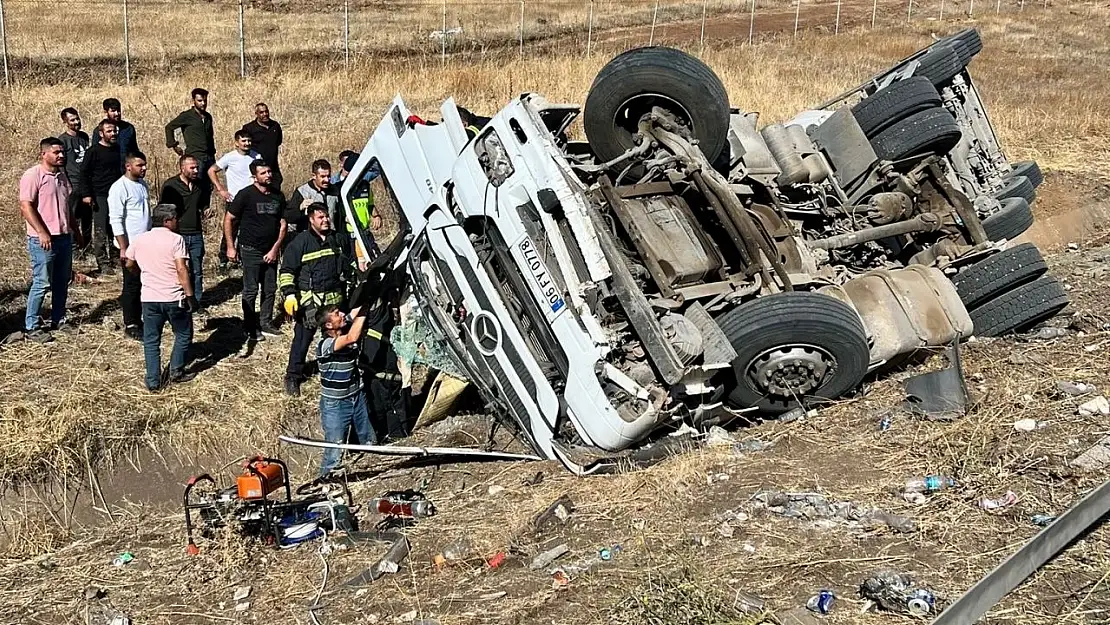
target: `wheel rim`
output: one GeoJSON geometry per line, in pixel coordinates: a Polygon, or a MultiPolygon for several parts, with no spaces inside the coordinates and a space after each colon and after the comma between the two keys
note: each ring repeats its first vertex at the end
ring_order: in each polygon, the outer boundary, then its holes
{"type": "Polygon", "coordinates": [[[614,123],[631,135],[639,131],[638,125],[641,118],[651,112],[652,108],[657,106],[666,110],[677,117],[679,122],[692,130],[691,116],[688,110],[677,101],[665,95],[653,93],[643,93],[628,98],[617,108],[614,118],[614,123]]]}
{"type": "Polygon", "coordinates": [[[824,349],[810,344],[790,344],[769,349],[750,361],[746,369],[746,376],[754,383],[755,387],[768,394],[785,397],[803,396],[816,390],[822,386],[836,366],[836,359],[824,349]]]}

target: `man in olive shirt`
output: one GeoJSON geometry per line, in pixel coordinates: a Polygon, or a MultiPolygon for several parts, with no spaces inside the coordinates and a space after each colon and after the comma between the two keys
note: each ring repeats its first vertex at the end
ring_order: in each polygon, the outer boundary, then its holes
{"type": "Polygon", "coordinates": [[[279,160],[279,149],[283,141],[283,132],[280,124],[271,118],[267,104],[259,102],[255,107],[255,120],[247,123],[242,127],[242,131],[247,133],[251,137],[252,147],[272,169],[273,182],[270,187],[280,190],[283,181],[279,160]]]}
{"type": "Polygon", "coordinates": [[[188,255],[194,295],[203,307],[203,263],[205,248],[202,227],[203,218],[208,216],[209,206],[199,180],[200,176],[199,163],[194,156],[184,155],[179,158],[179,174],[166,180],[162,187],[159,203],[176,206],[178,219],[177,232],[183,237],[188,255]]]}
{"type": "Polygon", "coordinates": [[[241,257],[243,272],[242,302],[244,323],[248,344],[264,340],[264,335],[280,336],[280,332],[272,326],[277,278],[277,265],[283,240],[286,232],[285,212],[286,202],[281,192],[271,188],[271,168],[261,160],[249,164],[254,183],[241,190],[228,207],[224,222],[227,256],[231,260],[241,257]],[[260,307],[256,313],[255,303],[260,287],[262,294],[260,307]]]}

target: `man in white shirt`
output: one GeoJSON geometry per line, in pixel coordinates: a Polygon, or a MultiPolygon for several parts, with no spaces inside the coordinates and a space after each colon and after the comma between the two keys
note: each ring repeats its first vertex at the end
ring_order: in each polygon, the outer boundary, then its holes
{"type": "MultiPolygon", "coordinates": [[[[208,169],[207,174],[212,183],[213,187],[225,202],[225,207],[230,204],[239,191],[253,183],[253,179],[250,170],[250,163],[261,158],[257,151],[252,149],[252,139],[250,133],[242,129],[234,133],[235,149],[223,155],[208,169]],[[220,171],[225,171],[226,185],[222,184],[218,175],[220,171]]],[[[226,241],[221,238],[220,249],[220,270],[226,270],[228,262],[226,255],[226,241]]]]}
{"type": "MultiPolygon", "coordinates": [[[[148,187],[144,179],[147,171],[146,157],[140,153],[131,153],[126,157],[124,175],[111,186],[108,197],[109,221],[122,264],[126,264],[128,246],[131,239],[150,230],[150,215],[148,187]]],[[[120,301],[126,336],[138,341],[143,341],[141,290],[142,286],[139,274],[135,271],[128,270],[123,272],[123,283],[120,301]]]]}

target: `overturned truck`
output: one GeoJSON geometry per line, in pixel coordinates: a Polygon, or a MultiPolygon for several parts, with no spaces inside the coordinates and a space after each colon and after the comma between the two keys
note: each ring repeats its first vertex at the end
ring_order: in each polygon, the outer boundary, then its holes
{"type": "Polygon", "coordinates": [[[362,172],[377,164],[413,238],[401,260],[431,333],[503,421],[514,425],[537,453],[582,474],[613,467],[669,424],[707,427],[749,412],[771,414],[844,396],[872,372],[896,366],[918,353],[973,335],[999,335],[1028,328],[1066,307],[1067,297],[1033,245],[1008,243],[1032,224],[1031,203],[1042,177],[1034,162],[1010,164],[1003,154],[967,67],[981,47],[978,33],[970,29],[937,42],[846,93],[786,122],[759,126],[756,115],[730,106],[724,85],[708,66],[681,51],[660,47],[637,48],[614,58],[597,75],[584,106],[553,104],[533,92],[519,96],[470,136],[453,100],[443,104],[440,125],[417,124],[399,97],[374,132],[341,192],[348,207],[362,172]],[[572,140],[571,125],[581,116],[586,141],[572,140]]]}

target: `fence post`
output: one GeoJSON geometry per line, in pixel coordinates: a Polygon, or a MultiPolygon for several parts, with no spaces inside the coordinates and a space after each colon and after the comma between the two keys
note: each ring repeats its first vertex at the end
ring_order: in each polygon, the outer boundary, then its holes
{"type": "Polygon", "coordinates": [[[701,18],[700,35],[700,41],[699,56],[704,55],[705,37],[705,31],[707,12],[707,6],[708,0],[703,0],[703,9],[701,18]]]}
{"type": "Polygon", "coordinates": [[[1023,12],[1024,10],[1025,0],[1021,0],[1019,7],[1019,12],[1023,12]]]}
{"type": "Polygon", "coordinates": [[[907,22],[908,22],[912,20],[912,10],[913,0],[908,0],[907,17],[907,22]]]}
{"type": "Polygon", "coordinates": [[[941,0],[940,4],[939,15],[939,21],[943,21],[944,17],[944,12],[945,4],[944,0],[941,0]]]}
{"type": "Polygon", "coordinates": [[[834,35],[837,35],[839,32],[839,25],[840,21],[841,13],[842,0],[837,0],[836,11],[835,23],[834,28],[834,35]]]}
{"type": "Polygon", "coordinates": [[[1000,12],[1001,2],[1001,0],[997,0],[996,5],[996,14],[1000,12]]]}
{"type": "Polygon", "coordinates": [[[751,0],[751,6],[749,26],[749,39],[748,41],[750,47],[753,44],[754,40],[754,22],[756,6],[756,0],[751,0]]]}
{"type": "Polygon", "coordinates": [[[441,66],[446,64],[446,50],[447,28],[447,0],[443,0],[442,4],[441,49],[441,66]]]}
{"type": "Polygon", "coordinates": [[[969,17],[973,17],[974,13],[974,0],[970,0],[968,15],[969,17]]]}
{"type": "Polygon", "coordinates": [[[588,59],[591,55],[592,35],[594,16],[594,0],[590,0],[589,4],[588,25],[588,30],[586,54],[588,59]]]}
{"type": "Polygon", "coordinates": [[[659,2],[657,1],[654,8],[653,13],[653,17],[649,37],[649,46],[654,45],[654,34],[656,27],[657,18],[659,9],[659,2]]]}
{"type": "Polygon", "coordinates": [[[123,0],[123,31],[124,49],[125,71],[125,76],[126,84],[130,85],[131,81],[130,64],[129,37],[128,0],[123,0]]]}
{"type": "Polygon", "coordinates": [[[794,19],[793,38],[796,39],[798,33],[800,17],[800,8],[802,0],[796,0],[796,7],[794,19]]]}
{"type": "Polygon", "coordinates": [[[343,12],[344,26],[344,48],[345,68],[349,69],[350,59],[349,32],[349,4],[348,0],[344,0],[343,12]]]}
{"type": "Polygon", "coordinates": [[[8,49],[6,35],[6,30],[4,16],[4,7],[3,0],[0,0],[0,43],[3,47],[2,55],[3,59],[4,83],[6,87],[11,88],[8,55],[8,49]]]}
{"type": "Polygon", "coordinates": [[[520,0],[520,5],[519,39],[519,55],[522,60],[524,56],[524,29],[525,7],[525,0],[520,0]]]}
{"type": "Polygon", "coordinates": [[[876,21],[877,11],[877,4],[878,0],[873,0],[873,4],[871,17],[870,24],[870,29],[874,29],[876,21]]]}
{"type": "Polygon", "coordinates": [[[246,73],[245,54],[244,10],[244,0],[239,0],[238,5],[239,46],[240,66],[240,77],[245,78],[246,73]]]}

